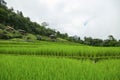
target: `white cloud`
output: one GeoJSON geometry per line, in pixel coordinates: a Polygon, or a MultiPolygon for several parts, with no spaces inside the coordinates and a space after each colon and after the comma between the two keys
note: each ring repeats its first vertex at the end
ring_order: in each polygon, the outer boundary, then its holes
{"type": "Polygon", "coordinates": [[[48,22],[50,25],[49,27],[53,28],[62,32],[66,32],[70,34],[71,35],[77,35],[82,37],[87,36],[89,36],[101,38],[105,38],[109,35],[111,34],[115,36],[116,38],[120,39],[120,16],[119,18],[120,10],[120,1],[118,0],[28,0],[30,1],[24,0],[25,1],[19,0],[15,0],[9,1],[11,0],[6,0],[8,4],[9,7],[13,6],[15,10],[22,10],[25,16],[29,16],[33,21],[38,21],[36,22],[40,23],[44,21],[48,22]],[[86,22],[86,25],[83,24],[86,22]]]}

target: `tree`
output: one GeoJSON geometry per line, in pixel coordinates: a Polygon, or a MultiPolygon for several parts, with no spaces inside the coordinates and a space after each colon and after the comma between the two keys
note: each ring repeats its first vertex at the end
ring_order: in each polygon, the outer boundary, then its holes
{"type": "Polygon", "coordinates": [[[23,17],[23,13],[22,12],[17,10],[17,14],[22,17],[23,17]]]}
{"type": "Polygon", "coordinates": [[[12,6],[9,10],[11,12],[15,11],[14,10],[12,6]]]}
{"type": "Polygon", "coordinates": [[[107,37],[109,38],[103,41],[103,46],[117,46],[118,42],[117,41],[113,36],[114,35],[110,35],[107,37]]]}
{"type": "Polygon", "coordinates": [[[57,31],[56,34],[57,37],[61,37],[59,36],[61,35],[59,31],[57,31]]]}
{"type": "Polygon", "coordinates": [[[91,44],[94,46],[102,46],[103,40],[101,39],[93,39],[91,44]]]}
{"type": "Polygon", "coordinates": [[[114,40],[116,39],[112,36],[114,35],[110,35],[108,36],[109,40],[114,40]]]}
{"type": "Polygon", "coordinates": [[[5,9],[1,8],[0,9],[0,23],[6,24],[7,18],[8,20],[8,13],[5,9]]]}
{"type": "Polygon", "coordinates": [[[46,22],[42,22],[41,25],[44,26],[48,26],[50,25],[46,22]]]}
{"type": "Polygon", "coordinates": [[[0,6],[5,6],[7,4],[4,0],[0,0],[0,6]]]}
{"type": "Polygon", "coordinates": [[[84,37],[84,43],[88,45],[93,45],[91,44],[92,42],[92,37],[84,37]]]}

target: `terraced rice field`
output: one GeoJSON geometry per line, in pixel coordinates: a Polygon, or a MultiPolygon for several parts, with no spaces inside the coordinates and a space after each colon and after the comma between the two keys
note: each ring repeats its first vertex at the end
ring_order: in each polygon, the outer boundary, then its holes
{"type": "Polygon", "coordinates": [[[94,47],[82,45],[74,43],[66,42],[68,43],[52,42],[43,42],[45,41],[37,42],[17,42],[7,41],[9,42],[5,41],[1,41],[0,44],[0,53],[3,54],[14,54],[18,55],[16,54],[23,55],[43,55],[50,56],[48,55],[53,56],[61,56],[65,57],[63,56],[78,57],[103,57],[107,56],[112,57],[120,57],[120,47],[94,47]]]}
{"type": "Polygon", "coordinates": [[[96,63],[91,62],[93,61],[88,60],[84,61],[73,59],[60,58],[50,57],[45,57],[27,56],[20,56],[4,55],[0,55],[0,80],[120,80],[120,60],[103,60],[96,63]]]}
{"type": "Polygon", "coordinates": [[[120,80],[120,47],[94,47],[82,45],[76,43],[66,42],[68,43],[54,42],[47,42],[43,41],[37,42],[26,42],[0,41],[0,80],[120,80]],[[95,62],[96,59],[100,59],[99,61],[95,62]]]}

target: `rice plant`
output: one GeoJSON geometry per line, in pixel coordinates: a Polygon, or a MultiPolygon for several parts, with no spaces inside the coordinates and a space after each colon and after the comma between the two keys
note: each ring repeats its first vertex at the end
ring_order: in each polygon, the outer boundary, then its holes
{"type": "Polygon", "coordinates": [[[24,55],[20,56],[4,55],[0,55],[0,80],[120,80],[120,60],[112,60],[114,59],[108,60],[103,60],[97,63],[95,63],[89,60],[84,61],[73,59],[62,58],[50,57],[41,57],[24,55]]]}
{"type": "Polygon", "coordinates": [[[47,42],[43,41],[39,42],[16,42],[8,41],[10,42],[5,41],[1,41],[0,44],[0,54],[9,54],[24,55],[39,55],[54,56],[62,56],[66,57],[64,56],[73,57],[108,57],[106,56],[111,57],[115,57],[120,58],[120,47],[94,47],[82,45],[74,43],[70,43],[70,42],[63,44],[65,43],[55,42],[47,42]]]}

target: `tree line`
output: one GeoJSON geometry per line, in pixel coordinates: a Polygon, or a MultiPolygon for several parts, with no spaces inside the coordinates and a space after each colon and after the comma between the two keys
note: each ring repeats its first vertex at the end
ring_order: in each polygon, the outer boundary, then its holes
{"type": "Polygon", "coordinates": [[[107,37],[109,38],[104,40],[96,38],[97,39],[95,39],[91,37],[84,37],[84,40],[80,39],[80,37],[74,37],[76,36],[70,37],[67,39],[70,41],[75,42],[87,45],[94,46],[102,46],[107,47],[116,46],[120,46],[120,40],[115,39],[113,36],[114,35],[110,35],[107,37]]]}

